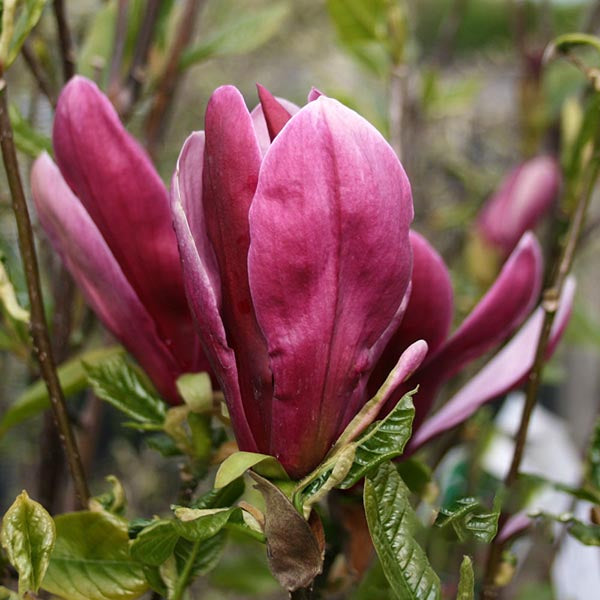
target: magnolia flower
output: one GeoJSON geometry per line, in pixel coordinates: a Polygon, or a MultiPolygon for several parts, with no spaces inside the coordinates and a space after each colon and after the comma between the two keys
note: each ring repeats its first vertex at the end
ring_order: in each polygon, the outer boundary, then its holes
{"type": "MultiPolygon", "coordinates": [[[[227,85],[214,91],[206,110],[205,131],[192,134],[183,147],[172,183],[172,210],[182,261],[186,291],[208,356],[225,396],[240,449],[275,455],[294,479],[302,476],[318,465],[350,420],[366,402],[366,383],[384,348],[401,319],[411,272],[411,250],[408,236],[413,214],[410,186],[402,166],[383,137],[366,120],[336,101],[312,91],[309,103],[301,109],[278,102],[261,88],[261,108],[250,115],[238,90],[227,85]]],[[[409,348],[400,364],[404,377],[416,368],[427,350],[422,340],[409,348]]]]}
{"type": "Polygon", "coordinates": [[[161,394],[172,403],[180,402],[174,382],[182,373],[206,370],[207,364],[199,343],[185,296],[181,269],[175,236],[172,227],[167,190],[144,152],[122,126],[111,104],[92,82],[75,76],[64,89],[58,102],[53,132],[53,141],[58,167],[46,153],[36,160],[31,175],[32,192],[40,222],[54,248],[58,252],[99,318],[133,355],[148,374],[161,394]]]}
{"type": "Polygon", "coordinates": [[[525,232],[534,228],[551,207],[557,196],[561,183],[561,170],[556,160],[548,156],[539,156],[524,163],[515,169],[504,179],[496,193],[486,202],[477,219],[477,231],[484,242],[495,249],[503,258],[509,255],[525,232]]]}

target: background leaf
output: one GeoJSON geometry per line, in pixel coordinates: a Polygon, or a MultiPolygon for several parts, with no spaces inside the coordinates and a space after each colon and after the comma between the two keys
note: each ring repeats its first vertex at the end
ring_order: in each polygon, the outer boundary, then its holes
{"type": "Polygon", "coordinates": [[[426,554],[414,538],[415,531],[418,525],[417,519],[409,500],[409,491],[394,466],[387,462],[380,465],[376,472],[366,477],[364,489],[364,506],[370,533],[384,572],[395,594],[403,600],[438,600],[441,596],[439,579],[429,564],[426,554]]]}
{"type": "Polygon", "coordinates": [[[141,564],[130,557],[126,524],[118,518],[103,512],[82,511],[60,515],[55,519],[57,535],[55,546],[42,588],[67,600],[132,600],[143,594],[148,588],[141,564]]]}
{"type": "Polygon", "coordinates": [[[10,562],[15,568],[19,574],[19,596],[28,591],[36,593],[39,588],[49,563],[51,552],[55,542],[56,532],[54,522],[42,505],[30,499],[24,490],[8,510],[2,520],[2,528],[0,534],[0,540],[7,553],[10,562]]]}
{"type": "Polygon", "coordinates": [[[457,595],[457,600],[474,600],[474,590],[475,580],[472,561],[470,557],[464,555],[460,570],[460,576],[457,595]]]}
{"type": "Polygon", "coordinates": [[[9,66],[15,59],[19,53],[24,42],[28,35],[38,22],[41,16],[47,0],[27,0],[21,3],[22,6],[16,21],[10,44],[8,56],[5,64],[5,68],[9,66]]]}
{"type": "Polygon", "coordinates": [[[166,414],[166,406],[143,374],[131,365],[124,355],[119,355],[96,365],[84,363],[88,378],[95,394],[141,424],[149,424],[162,427],[166,414]]]}
{"type": "Polygon", "coordinates": [[[497,534],[499,511],[490,511],[479,502],[476,498],[469,497],[459,499],[450,506],[441,508],[435,523],[436,526],[442,528],[451,526],[460,541],[463,542],[472,539],[489,544],[497,534]]]}

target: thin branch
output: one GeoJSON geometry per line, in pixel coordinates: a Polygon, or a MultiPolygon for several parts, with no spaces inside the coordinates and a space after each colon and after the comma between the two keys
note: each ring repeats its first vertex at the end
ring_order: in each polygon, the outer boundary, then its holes
{"type": "MultiPolygon", "coordinates": [[[[516,437],[512,461],[504,482],[504,489],[509,490],[517,480],[524,452],[530,419],[537,400],[538,392],[543,372],[548,344],[554,319],[563,287],[572,266],[584,223],[591,196],[598,176],[599,166],[596,161],[589,170],[584,186],[568,230],[565,243],[556,266],[551,285],[544,292],[542,304],[544,315],[542,330],[538,342],[533,369],[530,374],[526,391],[526,397],[519,428],[516,437]]],[[[483,600],[491,600],[497,597],[497,590],[493,580],[503,551],[503,543],[493,541],[489,552],[482,596],[483,600]]]]}
{"type": "Polygon", "coordinates": [[[187,0],[179,21],[177,31],[174,36],[174,42],[164,70],[158,83],[151,108],[145,122],[146,148],[151,156],[155,154],[156,148],[166,124],[170,107],[174,98],[176,89],[180,81],[181,72],[179,68],[179,63],[181,55],[192,38],[198,12],[206,0],[187,0]]]}
{"type": "Polygon", "coordinates": [[[120,76],[126,42],[128,27],[128,0],[119,0],[113,48],[109,72],[109,82],[108,87],[109,93],[109,97],[118,90],[119,86],[120,76]]]}
{"type": "Polygon", "coordinates": [[[56,94],[42,66],[30,45],[28,40],[26,40],[22,47],[21,51],[25,62],[28,67],[40,90],[48,100],[53,109],[56,105],[56,94]]]}
{"type": "Polygon", "coordinates": [[[19,246],[24,268],[30,304],[31,317],[30,330],[33,342],[33,350],[39,364],[42,377],[47,387],[61,441],[63,445],[79,501],[82,507],[87,506],[89,493],[75,438],[69,420],[63,394],[57,374],[44,309],[38,265],[30,219],[18,165],[13,138],[13,133],[8,111],[6,82],[0,79],[0,144],[18,230],[19,246]]]}
{"type": "Polygon", "coordinates": [[[134,106],[141,95],[142,87],[146,77],[146,66],[150,50],[155,33],[159,14],[160,0],[148,0],[144,16],[136,42],[133,60],[128,74],[125,83],[119,110],[121,117],[125,120],[129,117],[134,106]]]}
{"type": "Polygon", "coordinates": [[[75,75],[76,69],[76,62],[74,49],[70,30],[67,19],[64,0],[54,0],[53,5],[54,13],[57,26],[63,69],[63,77],[66,82],[75,75]]]}

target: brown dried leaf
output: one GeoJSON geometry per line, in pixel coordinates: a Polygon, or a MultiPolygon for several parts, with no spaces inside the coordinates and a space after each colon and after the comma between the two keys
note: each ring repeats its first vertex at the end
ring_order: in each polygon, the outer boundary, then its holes
{"type": "Polygon", "coordinates": [[[291,591],[309,587],[317,575],[321,573],[323,561],[323,553],[317,540],[314,535],[308,522],[298,513],[291,502],[279,488],[266,479],[251,471],[248,473],[256,482],[255,488],[263,495],[266,504],[265,523],[265,534],[267,541],[267,550],[270,569],[277,580],[286,590],[291,591]]]}

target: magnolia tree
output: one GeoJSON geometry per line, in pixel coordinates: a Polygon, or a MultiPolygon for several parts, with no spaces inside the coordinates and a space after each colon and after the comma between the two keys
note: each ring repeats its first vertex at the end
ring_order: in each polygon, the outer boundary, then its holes
{"type": "MultiPolygon", "coordinates": [[[[402,138],[411,125],[403,108],[412,99],[405,72],[418,67],[406,55],[412,21],[403,2],[329,1],[329,13],[345,47],[388,81],[388,139],[357,112],[322,89],[311,88],[302,107],[258,85],[258,103],[253,109],[234,85],[221,85],[209,95],[204,116],[182,144],[178,159],[165,166],[167,182],[155,170],[171,102],[186,68],[215,54],[249,53],[277,32],[291,7],[269,2],[233,19],[197,45],[192,31],[202,2],[110,3],[100,12],[84,45],[95,71],[77,63],[65,5],[58,0],[44,12],[44,2],[3,2],[0,62],[5,73],[19,53],[53,112],[51,143],[8,104],[6,79],[0,92],[0,139],[29,301],[25,309],[7,274],[2,273],[2,298],[9,349],[27,361],[33,352],[41,378],[8,404],[0,422],[0,435],[16,430],[50,405],[73,486],[62,505],[29,477],[2,519],[2,599],[51,597],[76,600],[219,597],[218,588],[262,596],[428,599],[499,597],[525,557],[512,552],[515,539],[530,535],[543,555],[553,544],[538,533],[552,530],[559,544],[573,537],[585,546],[600,545],[600,429],[592,427],[582,480],[575,486],[522,471],[528,431],[546,364],[556,349],[573,311],[576,283],[570,273],[598,173],[598,101],[595,71],[575,54],[582,45],[598,52],[600,40],[585,34],[556,37],[536,65],[533,81],[548,63],[562,55],[579,67],[581,102],[564,119],[562,145],[529,157],[506,176],[461,229],[464,257],[452,278],[434,233],[413,218],[420,199],[400,159],[420,150],[402,138]],[[180,466],[178,490],[157,487],[152,511],[124,493],[128,486],[117,469],[104,484],[94,476],[90,455],[124,433],[124,427],[139,431],[139,441],[159,452],[156,477],[176,458],[180,466]],[[521,416],[503,480],[482,468],[485,445],[494,434],[493,410],[479,409],[522,388],[521,416]],[[118,344],[75,348],[73,316],[80,306],[72,281],[99,322],[118,344]],[[531,508],[532,487],[551,487],[593,509],[582,517],[531,508]],[[57,95],[56,75],[33,44],[55,17],[65,82],[57,95]],[[127,417],[115,432],[99,429],[100,414],[72,402],[87,388],[90,407],[105,401],[127,417]],[[59,255],[58,286],[41,289],[40,268],[59,255]],[[50,259],[37,263],[26,192],[47,254],[50,259]],[[133,114],[145,118],[141,143],[125,127],[133,114]],[[31,156],[30,187],[22,180],[21,155],[31,156]],[[548,231],[543,248],[533,230],[545,219],[548,231]]],[[[47,426],[38,445],[42,480],[60,471],[61,456],[45,456],[54,438],[47,426]]],[[[448,54],[457,42],[457,30],[439,33],[448,54]]],[[[469,17],[462,2],[452,8],[455,28],[469,17]]],[[[83,321],[79,336],[93,337],[83,321]]]]}

